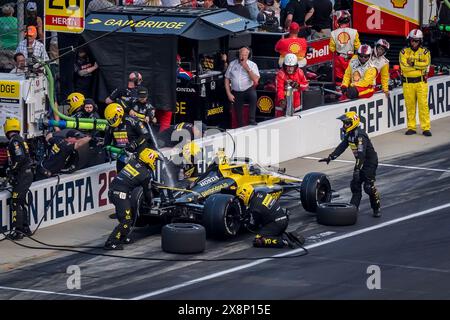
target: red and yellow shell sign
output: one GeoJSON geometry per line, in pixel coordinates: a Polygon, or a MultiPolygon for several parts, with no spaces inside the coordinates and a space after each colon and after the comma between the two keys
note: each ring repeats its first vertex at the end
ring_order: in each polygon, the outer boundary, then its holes
{"type": "Polygon", "coordinates": [[[260,111],[264,113],[270,113],[274,106],[273,100],[270,97],[266,96],[261,96],[258,100],[257,102],[257,106],[260,111]]]}
{"type": "Polygon", "coordinates": [[[297,43],[293,43],[289,45],[288,50],[290,52],[295,54],[299,53],[300,49],[301,49],[299,44],[297,43]]]}
{"type": "Polygon", "coordinates": [[[346,32],[341,32],[337,37],[338,40],[340,44],[344,44],[342,45],[348,44],[351,38],[349,34],[346,32]]]}
{"type": "Polygon", "coordinates": [[[398,8],[402,9],[405,8],[405,7],[408,2],[408,0],[391,0],[391,2],[394,8],[398,8]]]}

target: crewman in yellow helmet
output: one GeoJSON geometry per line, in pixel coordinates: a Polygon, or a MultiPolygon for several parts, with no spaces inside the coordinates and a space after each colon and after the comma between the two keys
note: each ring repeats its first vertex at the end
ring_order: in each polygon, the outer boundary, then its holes
{"type": "Polygon", "coordinates": [[[359,127],[360,119],[356,112],[350,111],[336,119],[343,121],[343,126],[341,130],[342,141],[332,153],[326,158],[320,159],[319,162],[326,162],[327,164],[338,157],[350,146],[356,160],[356,162],[353,173],[353,178],[350,185],[352,193],[351,204],[354,204],[358,209],[362,196],[362,184],[364,184],[364,190],[369,196],[374,217],[381,217],[380,208],[380,196],[375,186],[376,174],[378,163],[378,156],[367,134],[359,127]]]}

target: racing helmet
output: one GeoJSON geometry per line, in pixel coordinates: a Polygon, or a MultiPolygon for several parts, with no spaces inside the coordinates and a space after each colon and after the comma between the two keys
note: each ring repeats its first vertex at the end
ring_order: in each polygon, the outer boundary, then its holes
{"type": "Polygon", "coordinates": [[[136,85],[134,86],[138,86],[142,83],[143,79],[141,73],[137,72],[138,71],[134,71],[129,74],[128,82],[132,82],[136,85]]]}
{"type": "Polygon", "coordinates": [[[148,148],[144,148],[139,154],[139,160],[147,165],[154,171],[156,170],[156,161],[157,161],[159,157],[159,153],[156,151],[152,149],[148,148]]]}
{"type": "Polygon", "coordinates": [[[349,11],[347,10],[340,10],[335,12],[336,21],[338,25],[349,24],[350,24],[351,15],[349,11]]]}
{"type": "Polygon", "coordinates": [[[124,110],[122,106],[120,104],[116,103],[110,103],[105,109],[105,113],[104,111],[105,118],[108,122],[111,127],[115,127],[119,126],[124,115],[124,110]]]}
{"type": "Polygon", "coordinates": [[[342,128],[345,133],[347,133],[353,130],[357,127],[358,127],[360,123],[360,119],[356,112],[352,111],[349,111],[337,118],[337,119],[342,121],[343,123],[343,128],[342,128]]]}
{"type": "Polygon", "coordinates": [[[384,48],[384,52],[383,55],[387,54],[386,53],[390,48],[390,44],[387,40],[383,39],[379,39],[375,44],[375,48],[374,53],[375,56],[378,56],[377,48],[380,47],[384,48]]]}
{"type": "Polygon", "coordinates": [[[201,149],[197,143],[193,141],[190,142],[185,144],[182,149],[182,153],[183,157],[187,163],[193,163],[194,158],[201,153],[201,149]]]}
{"type": "Polygon", "coordinates": [[[414,39],[412,40],[417,40],[422,41],[423,39],[423,32],[421,30],[417,29],[412,29],[414,30],[411,30],[407,38],[409,40],[414,39]]]}
{"type": "Polygon", "coordinates": [[[68,114],[71,115],[75,113],[77,111],[84,105],[85,97],[82,93],[77,92],[73,92],[67,97],[67,101],[69,105],[68,114]]]}
{"type": "Polygon", "coordinates": [[[359,61],[363,64],[367,63],[367,62],[370,58],[372,54],[372,49],[369,45],[365,44],[362,44],[359,48],[357,52],[359,61]]]}
{"type": "Polygon", "coordinates": [[[13,131],[20,132],[20,122],[18,118],[8,118],[10,117],[6,118],[4,125],[4,132],[6,136],[8,133],[13,131]]]}
{"type": "Polygon", "coordinates": [[[288,53],[290,54],[286,54],[285,59],[284,57],[283,67],[287,72],[286,67],[295,67],[295,68],[292,73],[294,73],[296,70],[298,66],[298,59],[296,55],[292,53],[288,53]]]}

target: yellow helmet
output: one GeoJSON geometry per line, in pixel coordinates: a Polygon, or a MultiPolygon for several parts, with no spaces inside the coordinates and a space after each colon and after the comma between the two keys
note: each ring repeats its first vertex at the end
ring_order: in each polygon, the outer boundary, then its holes
{"type": "Polygon", "coordinates": [[[190,163],[194,160],[192,158],[197,156],[201,151],[201,149],[198,144],[193,141],[190,142],[185,144],[182,149],[182,153],[185,160],[189,163],[190,163]]]}
{"type": "Polygon", "coordinates": [[[105,110],[104,114],[106,119],[111,127],[115,127],[119,126],[124,115],[124,110],[123,108],[120,104],[116,103],[110,103],[105,109],[105,110]]]}
{"type": "Polygon", "coordinates": [[[77,92],[73,92],[75,93],[71,93],[67,98],[67,101],[69,104],[68,114],[71,115],[75,113],[77,111],[84,105],[85,97],[82,93],[77,92]]]}
{"type": "Polygon", "coordinates": [[[352,111],[349,111],[337,118],[339,120],[343,121],[343,128],[345,131],[347,133],[353,130],[357,127],[358,127],[360,123],[360,119],[356,112],[352,111]]]}
{"type": "Polygon", "coordinates": [[[20,132],[21,131],[20,127],[20,123],[19,119],[15,118],[6,118],[4,125],[4,132],[6,136],[9,132],[14,131],[20,132]]]}
{"type": "Polygon", "coordinates": [[[156,151],[152,149],[148,148],[144,148],[139,154],[139,160],[143,162],[149,166],[154,172],[156,168],[156,162],[159,157],[159,153],[156,151]]]}

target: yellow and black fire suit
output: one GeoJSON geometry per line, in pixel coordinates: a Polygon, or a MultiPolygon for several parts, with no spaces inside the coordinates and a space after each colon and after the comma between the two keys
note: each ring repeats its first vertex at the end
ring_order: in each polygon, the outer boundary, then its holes
{"type": "Polygon", "coordinates": [[[111,203],[115,206],[117,217],[119,221],[119,225],[113,230],[105,244],[105,249],[113,249],[120,248],[122,243],[126,243],[134,218],[133,219],[135,213],[132,211],[131,196],[132,191],[137,187],[142,186],[143,188],[143,193],[146,203],[150,204],[152,199],[151,188],[151,182],[153,179],[153,172],[140,159],[131,159],[118,174],[111,184],[108,195],[111,203]]]}
{"type": "Polygon", "coordinates": [[[407,115],[407,126],[409,130],[416,130],[416,104],[418,105],[420,125],[423,131],[430,131],[430,119],[428,101],[428,92],[427,75],[431,60],[431,56],[429,50],[423,47],[420,47],[415,51],[408,47],[402,50],[399,57],[401,69],[404,95],[407,115]]]}
{"type": "Polygon", "coordinates": [[[12,194],[11,205],[12,221],[11,225],[14,230],[20,231],[12,234],[12,237],[16,240],[23,238],[23,234],[31,235],[31,232],[29,226],[29,218],[27,208],[25,208],[26,196],[33,181],[33,173],[31,167],[31,161],[27,144],[21,136],[17,133],[11,136],[7,149],[10,172],[10,182],[12,186],[12,194]]]}
{"type": "MultiPolygon", "coordinates": [[[[110,145],[112,142],[115,147],[123,148],[127,151],[132,153],[141,151],[144,148],[148,146],[151,136],[149,131],[145,124],[135,117],[126,115],[123,118],[121,123],[116,127],[109,126],[106,132],[104,142],[105,146],[110,145]]],[[[124,154],[118,157],[116,163],[116,170],[118,174],[121,171],[127,161],[127,156],[124,154]]]]}
{"type": "Polygon", "coordinates": [[[362,196],[362,184],[364,184],[364,191],[369,195],[371,207],[376,215],[378,214],[380,209],[380,196],[375,186],[376,174],[378,163],[378,156],[368,136],[360,127],[356,127],[356,128],[343,135],[343,140],[329,156],[330,159],[333,160],[340,156],[349,146],[354,154],[356,161],[354,169],[353,178],[350,185],[352,193],[352,197],[350,202],[359,208],[362,196]]]}

